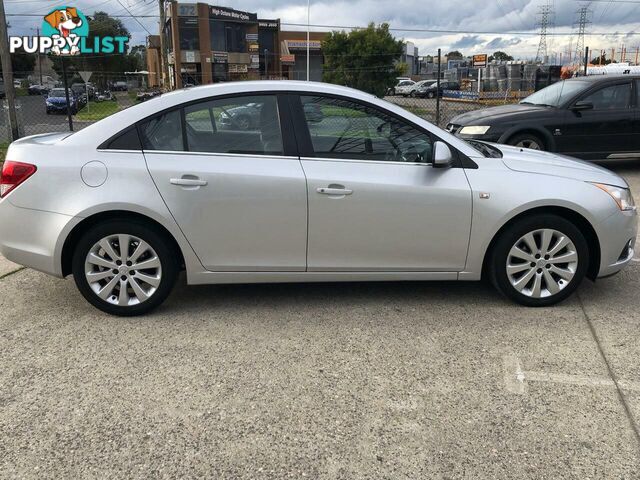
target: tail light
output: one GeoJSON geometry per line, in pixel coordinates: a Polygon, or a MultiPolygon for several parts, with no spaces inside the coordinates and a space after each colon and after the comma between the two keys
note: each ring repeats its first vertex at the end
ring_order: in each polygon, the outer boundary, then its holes
{"type": "Polygon", "coordinates": [[[5,161],[0,176],[0,198],[4,198],[10,192],[36,172],[37,168],[35,165],[19,162],[12,161],[5,161]]]}

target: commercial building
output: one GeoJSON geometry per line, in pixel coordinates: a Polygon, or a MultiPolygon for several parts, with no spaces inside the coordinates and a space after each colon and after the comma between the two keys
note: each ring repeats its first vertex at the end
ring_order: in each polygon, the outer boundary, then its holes
{"type": "MultiPolygon", "coordinates": [[[[170,3],[167,7],[167,21],[162,30],[168,52],[168,60],[171,86],[178,88],[188,84],[196,85],[225,81],[286,78],[293,79],[306,79],[306,32],[281,32],[279,19],[259,19],[257,14],[203,3],[170,3]]],[[[310,77],[314,80],[321,80],[323,60],[321,42],[327,34],[323,32],[312,32],[310,38],[310,77]]],[[[150,36],[148,40],[148,72],[159,72],[159,37],[150,36]]],[[[159,75],[154,76],[150,73],[149,84],[153,86],[160,83],[159,75]]]]}

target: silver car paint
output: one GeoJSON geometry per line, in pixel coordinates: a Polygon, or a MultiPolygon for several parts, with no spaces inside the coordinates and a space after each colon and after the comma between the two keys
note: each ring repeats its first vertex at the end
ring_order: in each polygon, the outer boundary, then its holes
{"type": "MultiPolygon", "coordinates": [[[[176,240],[185,257],[188,283],[230,283],[296,281],[480,279],[485,251],[497,231],[513,217],[532,208],[547,206],[565,207],[579,213],[594,227],[602,249],[600,276],[615,273],[631,260],[617,258],[626,241],[636,237],[636,212],[621,212],[607,194],[586,182],[590,181],[627,186],[620,177],[604,169],[590,168],[560,159],[507,148],[504,159],[485,158],[463,141],[399,107],[362,92],[338,86],[305,82],[279,82],[262,81],[231,83],[176,91],[117,113],[74,134],[48,135],[26,138],[12,144],[7,154],[8,159],[33,163],[38,166],[38,173],[0,202],[0,253],[16,262],[60,277],[62,248],[71,230],[86,218],[99,213],[115,210],[128,211],[148,216],[164,226],[176,240]],[[156,186],[147,168],[147,163],[156,177],[168,165],[152,164],[155,154],[135,152],[97,150],[97,146],[125,127],[163,109],[189,101],[225,94],[257,91],[308,91],[351,96],[389,110],[428,130],[474,160],[480,168],[437,171],[429,166],[401,165],[402,169],[384,168],[389,177],[376,179],[387,182],[377,195],[371,190],[365,213],[371,224],[367,231],[373,250],[358,253],[356,260],[344,254],[341,260],[360,270],[394,269],[387,271],[278,271],[220,271],[228,267],[215,260],[204,263],[218,271],[207,270],[193,247],[204,240],[186,236],[180,227],[166,203],[171,204],[168,185],[156,186]],[[453,211],[443,202],[441,212],[424,204],[411,209],[411,219],[415,224],[437,218],[438,232],[430,232],[426,225],[412,226],[416,235],[424,233],[426,237],[410,239],[399,231],[407,257],[403,258],[401,249],[383,252],[385,262],[375,260],[382,247],[393,240],[392,227],[400,225],[395,217],[407,213],[390,209],[386,193],[390,187],[417,180],[403,172],[413,169],[426,172],[425,182],[434,182],[438,175],[447,180],[445,192],[454,202],[453,211]],[[108,170],[107,180],[99,187],[89,187],[81,179],[81,168],[91,161],[102,162],[108,170]],[[444,254],[432,264],[423,262],[419,268],[432,271],[402,271],[412,266],[421,244],[428,259],[450,248],[460,253],[462,243],[469,244],[466,257],[444,254]],[[441,233],[456,233],[456,239],[441,233]],[[469,210],[463,211],[464,202],[469,203],[469,210]],[[392,216],[375,215],[382,211],[392,216]]],[[[292,258],[260,258],[254,253],[250,260],[240,258],[250,244],[244,243],[235,255],[235,268],[270,269],[276,264],[279,270],[299,270],[299,227],[286,227],[296,238],[286,239],[287,245],[294,245],[292,258]]],[[[329,258],[332,252],[339,254],[341,245],[351,248],[366,236],[352,230],[346,239],[337,231],[324,234],[321,229],[316,237],[325,242],[336,242],[323,245],[310,237],[309,245],[325,249],[312,267],[343,269],[345,264],[329,258]]],[[[338,180],[322,168],[318,160],[277,158],[265,161],[302,163],[308,176],[310,205],[331,202],[347,204],[342,199],[317,198],[311,187],[338,180]]],[[[214,230],[234,226],[234,216],[223,216],[213,225],[198,225],[198,234],[218,235],[230,250],[233,231],[221,235],[214,230]]],[[[332,223],[331,210],[318,210],[323,221],[332,223]]],[[[256,191],[234,190],[234,194],[254,198],[256,191]]],[[[176,201],[184,193],[185,202],[191,197],[174,185],[176,201]]],[[[191,174],[187,169],[174,169],[175,175],[191,174]]],[[[398,190],[394,192],[396,205],[403,205],[398,190]]],[[[355,170],[341,175],[342,180],[356,174],[355,170]]],[[[319,228],[310,224],[308,232],[316,232],[319,228]]],[[[176,206],[184,214],[189,206],[176,206]]],[[[251,178],[254,172],[240,172],[251,178]]],[[[365,170],[376,167],[363,165],[365,170]]]]}

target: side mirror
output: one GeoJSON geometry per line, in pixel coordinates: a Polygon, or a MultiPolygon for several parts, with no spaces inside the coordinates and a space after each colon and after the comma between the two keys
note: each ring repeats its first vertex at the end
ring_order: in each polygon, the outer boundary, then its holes
{"type": "Polygon", "coordinates": [[[434,168],[447,168],[451,166],[453,161],[453,157],[450,149],[448,145],[441,141],[436,141],[434,146],[433,165],[434,168]]]}
{"type": "Polygon", "coordinates": [[[591,102],[581,101],[577,101],[571,108],[571,110],[575,111],[579,111],[590,110],[594,108],[593,104],[591,102]]]}

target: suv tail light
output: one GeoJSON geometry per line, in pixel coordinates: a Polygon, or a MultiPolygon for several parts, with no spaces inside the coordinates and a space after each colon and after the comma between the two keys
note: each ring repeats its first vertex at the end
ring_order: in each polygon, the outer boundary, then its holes
{"type": "Polygon", "coordinates": [[[10,192],[36,172],[37,168],[35,165],[19,162],[12,161],[5,161],[0,176],[0,198],[4,198],[10,192]]]}

